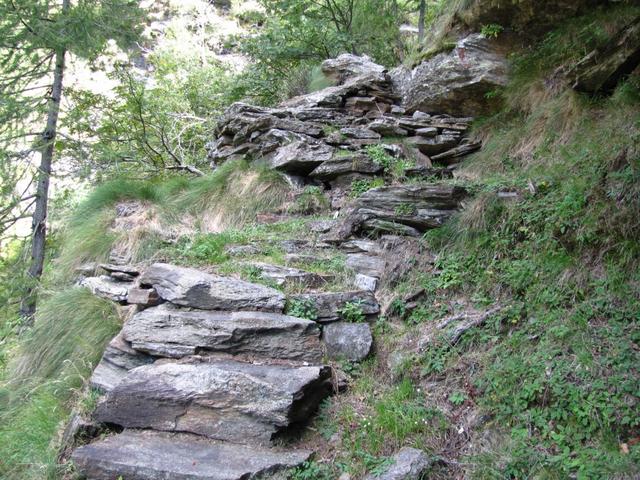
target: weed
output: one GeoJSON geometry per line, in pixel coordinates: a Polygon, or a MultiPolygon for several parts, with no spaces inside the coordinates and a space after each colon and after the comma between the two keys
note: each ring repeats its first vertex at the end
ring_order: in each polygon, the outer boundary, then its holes
{"type": "Polygon", "coordinates": [[[302,318],[315,321],[318,317],[318,313],[316,304],[312,299],[308,298],[302,298],[298,299],[293,299],[288,301],[286,311],[287,315],[290,315],[295,317],[302,318]]]}
{"type": "Polygon", "coordinates": [[[348,322],[357,323],[366,322],[366,317],[363,310],[361,301],[355,301],[353,302],[346,302],[339,312],[340,315],[343,320],[348,322]]]}
{"type": "Polygon", "coordinates": [[[481,26],[481,33],[484,37],[489,38],[497,38],[504,29],[505,28],[498,24],[489,24],[481,26]]]}
{"type": "Polygon", "coordinates": [[[350,195],[352,198],[356,198],[368,191],[374,188],[380,187],[384,185],[384,180],[381,178],[377,178],[373,179],[364,179],[354,180],[351,184],[350,191],[350,195]]]}

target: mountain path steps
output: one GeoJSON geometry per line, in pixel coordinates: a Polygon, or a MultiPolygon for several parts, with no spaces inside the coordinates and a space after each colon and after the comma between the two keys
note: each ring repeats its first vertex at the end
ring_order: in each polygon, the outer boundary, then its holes
{"type": "MultiPolygon", "coordinates": [[[[429,178],[446,178],[455,166],[447,160],[445,169],[431,164],[430,156],[444,155],[451,160],[480,147],[464,136],[472,119],[415,111],[406,113],[385,69],[366,58],[346,55],[322,64],[326,74],[340,78],[338,85],[291,100],[274,110],[234,103],[220,120],[208,156],[214,166],[247,153],[261,159],[300,186],[315,186],[329,196],[334,219],[319,222],[310,218],[308,239],[285,238],[279,244],[294,267],[253,261],[240,263],[261,284],[167,263],[132,265],[116,256],[109,264],[98,266],[107,273],[97,277],[84,271],[79,283],[98,296],[126,306],[127,315],[120,333],[109,343],[89,382],[101,394],[87,422],[71,421],[64,436],[70,439],[71,459],[80,477],[95,480],[211,480],[287,479],[291,471],[311,458],[314,453],[295,446],[300,432],[324,399],[340,389],[330,360],[361,361],[372,352],[374,341],[370,325],[381,311],[375,292],[386,282],[397,281],[411,266],[412,242],[430,228],[438,228],[461,209],[468,192],[447,182],[395,184],[372,188],[355,199],[344,187],[356,181],[369,181],[383,169],[365,153],[368,146],[379,145],[390,157],[418,161],[413,167],[429,178]],[[330,284],[343,274],[323,275],[298,269],[298,263],[318,263],[329,250],[344,259],[346,273],[353,278],[341,291],[331,291],[330,284]],[[381,143],[382,135],[402,136],[399,145],[381,143]],[[307,320],[286,314],[284,310],[312,318],[307,320]],[[356,306],[358,314],[346,314],[356,306]],[[296,291],[287,296],[281,290],[296,291]]],[[[416,451],[401,450],[392,478],[404,478],[402,471],[421,471],[428,462],[416,451]]],[[[261,250],[255,245],[240,245],[226,251],[231,256],[252,256],[261,250]]]]}

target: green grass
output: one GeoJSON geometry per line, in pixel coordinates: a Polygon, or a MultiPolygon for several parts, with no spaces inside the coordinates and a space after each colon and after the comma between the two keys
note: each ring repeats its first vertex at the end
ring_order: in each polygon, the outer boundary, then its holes
{"type": "Polygon", "coordinates": [[[113,303],[97,298],[82,288],[70,288],[41,300],[33,328],[12,342],[11,354],[0,375],[0,478],[36,479],[55,478],[60,468],[56,466],[57,452],[56,435],[68,416],[81,388],[99,359],[106,344],[119,331],[120,323],[113,303]]]}

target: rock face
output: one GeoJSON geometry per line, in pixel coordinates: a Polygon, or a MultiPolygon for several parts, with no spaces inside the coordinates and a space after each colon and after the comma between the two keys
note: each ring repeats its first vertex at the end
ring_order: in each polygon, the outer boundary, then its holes
{"type": "Polygon", "coordinates": [[[430,185],[407,185],[380,187],[368,191],[361,195],[355,203],[353,209],[340,225],[329,234],[333,238],[344,239],[356,232],[363,231],[378,233],[388,233],[418,236],[426,230],[440,226],[461,208],[461,202],[467,194],[463,188],[453,186],[432,184],[430,185]]]}
{"type": "Polygon", "coordinates": [[[125,431],[125,432],[79,448],[74,452],[72,459],[81,474],[92,480],[113,480],[119,478],[130,480],[247,480],[272,478],[273,475],[299,465],[310,458],[311,453],[306,451],[296,451],[280,452],[253,446],[249,447],[212,441],[185,434],[168,434],[156,432],[143,432],[125,431]]]}
{"type": "Polygon", "coordinates": [[[507,84],[507,60],[502,54],[498,53],[492,43],[479,34],[473,34],[458,42],[453,52],[441,53],[419,65],[411,71],[407,71],[404,67],[394,70],[392,74],[394,85],[398,91],[402,93],[402,105],[408,112],[421,111],[429,113],[438,112],[447,112],[453,115],[482,115],[490,113],[497,107],[496,102],[486,98],[487,93],[507,84]]]}
{"type": "Polygon", "coordinates": [[[155,430],[193,433],[215,439],[244,444],[268,444],[275,434],[294,423],[306,419],[329,392],[330,369],[322,367],[291,367],[271,365],[259,365],[227,361],[223,362],[181,364],[177,363],[157,364],[139,367],[129,372],[96,409],[95,416],[98,421],[128,428],[150,428],[155,430]]]}
{"type": "Polygon", "coordinates": [[[584,58],[569,72],[568,76],[573,82],[573,88],[579,91],[592,94],[599,93],[610,93],[623,78],[635,70],[640,64],[640,17],[638,17],[617,33],[611,41],[602,49],[593,51],[584,58]]]}
{"type": "Polygon", "coordinates": [[[123,303],[127,301],[129,288],[129,284],[115,280],[109,276],[104,275],[99,277],[89,277],[82,280],[81,285],[88,288],[93,294],[99,297],[119,303],[123,303]]]}
{"type": "Polygon", "coordinates": [[[313,304],[317,313],[316,321],[323,323],[336,321],[341,319],[340,312],[347,303],[358,303],[362,309],[365,316],[369,317],[377,315],[380,311],[380,307],[374,295],[369,291],[357,291],[353,292],[331,292],[309,293],[293,295],[289,298],[294,301],[311,301],[313,304]]]}
{"type": "Polygon", "coordinates": [[[186,311],[174,308],[161,306],[147,309],[137,314],[124,325],[123,338],[136,350],[160,357],[178,358],[198,353],[219,352],[234,354],[249,354],[265,358],[297,360],[320,363],[322,355],[319,341],[320,331],[314,322],[274,313],[260,312],[230,312],[186,311]]]}
{"type": "Polygon", "coordinates": [[[285,301],[284,296],[276,290],[263,286],[249,283],[241,280],[205,273],[194,269],[181,267],[161,263],[157,263],[150,266],[140,278],[140,284],[154,287],[160,297],[177,305],[208,310],[251,310],[277,312],[283,312],[285,301]]]}
{"type": "Polygon", "coordinates": [[[325,326],[323,330],[323,340],[326,346],[327,354],[331,359],[338,360],[344,359],[352,361],[360,361],[367,357],[371,350],[373,340],[370,328],[367,323],[358,323],[336,322],[325,326]]]}
{"type": "Polygon", "coordinates": [[[270,281],[279,286],[290,285],[294,285],[312,287],[316,287],[322,285],[327,282],[328,278],[311,272],[307,272],[299,269],[269,264],[262,262],[255,262],[247,264],[260,272],[260,276],[265,280],[270,281]]]}
{"type": "Polygon", "coordinates": [[[427,469],[431,466],[432,462],[423,451],[414,448],[404,447],[393,456],[393,464],[389,467],[387,471],[379,475],[368,475],[365,480],[420,480],[427,469]]]}

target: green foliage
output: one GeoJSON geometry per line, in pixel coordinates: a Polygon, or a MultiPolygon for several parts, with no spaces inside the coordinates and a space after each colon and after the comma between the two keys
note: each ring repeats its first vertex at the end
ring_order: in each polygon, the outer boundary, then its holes
{"type": "Polygon", "coordinates": [[[356,198],[369,190],[383,186],[384,186],[384,180],[381,178],[376,178],[374,179],[363,179],[355,180],[351,183],[350,190],[350,195],[352,198],[356,198]]]}
{"type": "Polygon", "coordinates": [[[346,302],[339,312],[340,315],[343,320],[348,322],[357,323],[366,322],[366,317],[363,310],[361,301],[355,301],[353,302],[346,302]]]}
{"type": "Polygon", "coordinates": [[[312,461],[306,461],[299,467],[293,471],[288,480],[333,480],[336,476],[335,469],[330,466],[329,465],[312,461]]]}
{"type": "Polygon", "coordinates": [[[318,312],[317,307],[315,303],[312,299],[308,298],[302,298],[298,299],[292,299],[287,302],[286,314],[296,317],[315,321],[318,317],[318,312]]]}
{"type": "Polygon", "coordinates": [[[34,327],[27,332],[0,373],[0,456],[3,460],[0,464],[0,475],[4,478],[23,478],[27,479],[54,478],[58,472],[56,442],[51,442],[59,428],[61,422],[67,419],[73,399],[99,359],[107,342],[113,337],[120,327],[114,304],[108,301],[97,298],[83,288],[70,288],[43,299],[38,310],[34,327]]]}
{"type": "Polygon", "coordinates": [[[449,396],[449,400],[453,405],[457,406],[461,406],[467,399],[466,393],[458,391],[453,391],[449,396]]]}
{"type": "Polygon", "coordinates": [[[373,161],[375,163],[383,168],[385,174],[389,175],[395,178],[402,178],[404,175],[404,170],[414,165],[413,161],[394,157],[388,154],[382,145],[378,144],[376,145],[371,145],[366,147],[365,150],[367,154],[373,161]]]}
{"type": "Polygon", "coordinates": [[[483,25],[481,28],[481,34],[484,36],[488,38],[497,38],[499,35],[504,29],[505,28],[498,24],[489,24],[487,25],[483,25]]]}

